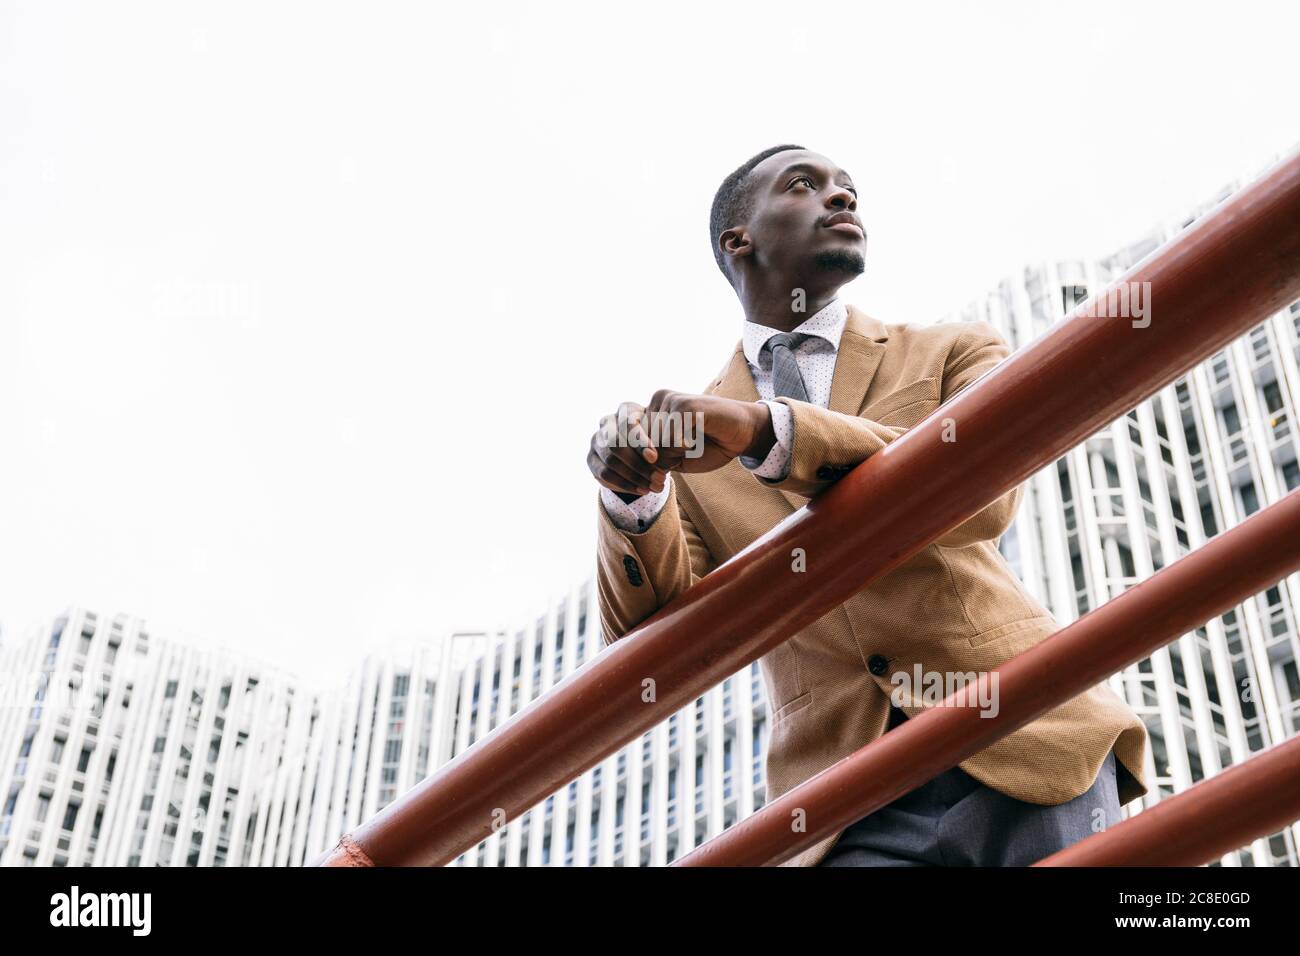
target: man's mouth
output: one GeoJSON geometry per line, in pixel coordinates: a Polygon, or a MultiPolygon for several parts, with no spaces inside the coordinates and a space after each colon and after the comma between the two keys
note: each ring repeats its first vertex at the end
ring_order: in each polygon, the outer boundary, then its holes
{"type": "Polygon", "coordinates": [[[865,239],[865,231],[856,214],[848,211],[841,211],[826,218],[823,222],[823,227],[854,236],[861,239],[865,239]]]}

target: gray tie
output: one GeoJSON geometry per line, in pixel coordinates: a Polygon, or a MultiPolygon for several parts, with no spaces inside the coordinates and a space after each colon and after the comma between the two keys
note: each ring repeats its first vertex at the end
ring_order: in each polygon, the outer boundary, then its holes
{"type": "Polygon", "coordinates": [[[769,338],[766,344],[772,351],[772,378],[775,397],[788,397],[805,402],[809,401],[804,382],[793,351],[810,335],[803,333],[780,333],[769,338]]]}

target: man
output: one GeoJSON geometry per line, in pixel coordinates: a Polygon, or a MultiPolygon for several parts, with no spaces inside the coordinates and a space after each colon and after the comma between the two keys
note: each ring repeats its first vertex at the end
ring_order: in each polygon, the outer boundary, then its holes
{"type": "MultiPolygon", "coordinates": [[[[851,178],[824,156],[790,145],[765,150],[731,173],[717,191],[709,218],[716,263],[734,288],[745,315],[742,337],[720,375],[699,396],[661,389],[647,406],[626,402],[594,434],[587,461],[600,487],[597,584],[604,640],[612,643],[998,364],[1010,349],[989,324],[887,325],[840,301],[837,291],[865,269],[866,239],[851,178]],[[653,426],[668,413],[702,413],[703,439],[669,441],[653,426]]],[[[908,683],[911,675],[983,675],[1059,629],[1050,612],[1020,584],[996,545],[1016,513],[1022,489],[1015,488],[760,659],[772,718],[766,762],[769,801],[941,700],[908,683]]],[[[785,865],[1027,865],[1119,820],[1119,806],[1146,793],[1147,733],[1139,716],[1101,683],[985,749],[929,783],[797,855],[785,865]]],[[[961,468],[960,441],[953,443],[953,467],[961,468]]]]}

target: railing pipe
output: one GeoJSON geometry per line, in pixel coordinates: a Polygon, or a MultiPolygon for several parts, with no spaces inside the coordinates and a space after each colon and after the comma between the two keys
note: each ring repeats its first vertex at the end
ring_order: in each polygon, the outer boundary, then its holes
{"type": "Polygon", "coordinates": [[[1139,814],[1052,855],[1033,865],[1105,867],[1122,866],[1198,866],[1212,861],[1255,840],[1278,832],[1300,817],[1300,737],[1293,737],[1213,776],[1139,814]]]}
{"type": "Polygon", "coordinates": [[[995,693],[961,701],[955,696],[925,711],[803,783],[674,863],[678,866],[749,866],[777,864],[908,792],[1120,670],[1300,568],[1300,493],[1298,489],[1005,663],[982,679],[995,693]],[[997,714],[987,717],[969,701],[993,700],[997,714]]]}
{"type": "Polygon", "coordinates": [[[1089,317],[1090,303],[1103,300],[1105,289],[1040,339],[1021,350],[674,600],[588,664],[377,814],[317,861],[330,865],[446,863],[708,690],[820,617],[1243,332],[1300,296],[1300,157],[1299,153],[1282,162],[1131,269],[1110,288],[1143,289],[1150,307],[1148,320],[1089,317]],[[790,554],[798,546],[808,555],[808,573],[792,574],[790,554]],[[654,702],[644,700],[648,680],[654,680],[654,702]]]}

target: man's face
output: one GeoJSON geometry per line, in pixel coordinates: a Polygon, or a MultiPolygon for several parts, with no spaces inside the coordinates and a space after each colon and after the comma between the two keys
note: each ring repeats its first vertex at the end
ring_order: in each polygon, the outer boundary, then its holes
{"type": "Polygon", "coordinates": [[[825,157],[809,151],[791,150],[773,154],[758,165],[751,174],[753,210],[746,227],[753,246],[754,262],[763,272],[798,280],[826,278],[842,284],[865,271],[866,232],[857,214],[857,194],[850,176],[825,157]]]}

